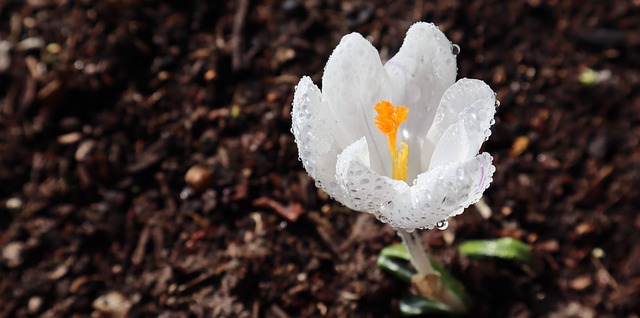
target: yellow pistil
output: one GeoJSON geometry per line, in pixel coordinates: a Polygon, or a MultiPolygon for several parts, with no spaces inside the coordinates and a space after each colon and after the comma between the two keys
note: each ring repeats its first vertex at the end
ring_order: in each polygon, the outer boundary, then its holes
{"type": "Polygon", "coordinates": [[[375,118],[375,124],[381,132],[387,136],[392,163],[392,178],[396,180],[402,180],[406,182],[408,150],[408,145],[404,142],[400,143],[402,148],[399,152],[396,147],[397,133],[400,124],[406,120],[409,108],[402,106],[395,106],[388,101],[381,101],[376,104],[374,108],[378,114],[375,118]]]}

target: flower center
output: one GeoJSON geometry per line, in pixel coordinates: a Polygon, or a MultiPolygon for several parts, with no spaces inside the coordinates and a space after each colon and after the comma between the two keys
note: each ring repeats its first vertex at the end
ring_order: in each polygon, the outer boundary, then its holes
{"type": "Polygon", "coordinates": [[[397,132],[400,124],[406,120],[409,108],[402,106],[395,106],[388,101],[379,101],[374,108],[378,114],[375,118],[375,124],[381,132],[387,136],[389,146],[389,150],[392,162],[392,178],[396,180],[402,180],[406,182],[408,150],[408,146],[404,141],[401,144],[402,149],[398,151],[396,146],[397,138],[397,132]]]}

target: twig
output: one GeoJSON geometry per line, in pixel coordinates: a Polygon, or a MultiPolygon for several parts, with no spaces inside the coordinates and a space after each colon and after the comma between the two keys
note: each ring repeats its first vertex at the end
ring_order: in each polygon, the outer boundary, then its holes
{"type": "Polygon", "coordinates": [[[232,67],[234,71],[237,71],[244,67],[244,63],[242,56],[242,44],[241,37],[244,27],[246,14],[247,14],[249,4],[249,0],[240,0],[234,17],[232,33],[232,67]]]}
{"type": "Polygon", "coordinates": [[[492,214],[492,210],[491,209],[484,200],[482,197],[476,204],[475,202],[475,206],[478,212],[479,212],[483,219],[488,219],[490,218],[492,214]]]}

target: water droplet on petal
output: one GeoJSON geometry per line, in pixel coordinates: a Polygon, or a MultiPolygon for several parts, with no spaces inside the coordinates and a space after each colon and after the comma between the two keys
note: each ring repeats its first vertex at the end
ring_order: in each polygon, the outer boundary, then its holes
{"type": "Polygon", "coordinates": [[[394,209],[394,205],[393,201],[388,201],[386,204],[386,208],[390,210],[393,210],[394,209]]]}
{"type": "Polygon", "coordinates": [[[454,55],[458,55],[461,51],[460,47],[456,44],[452,44],[452,54],[454,55]]]}
{"type": "Polygon", "coordinates": [[[436,227],[440,230],[444,230],[448,228],[449,222],[448,224],[448,220],[443,220],[436,223],[436,227]]]}

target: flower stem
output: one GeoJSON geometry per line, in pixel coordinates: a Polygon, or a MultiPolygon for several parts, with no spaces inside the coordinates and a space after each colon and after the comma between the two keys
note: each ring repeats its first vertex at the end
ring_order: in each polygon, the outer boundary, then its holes
{"type": "Polygon", "coordinates": [[[438,274],[433,268],[419,236],[416,231],[408,232],[402,229],[398,229],[398,234],[407,248],[409,252],[411,257],[411,261],[413,265],[417,270],[418,274],[423,275],[438,274]]]}

